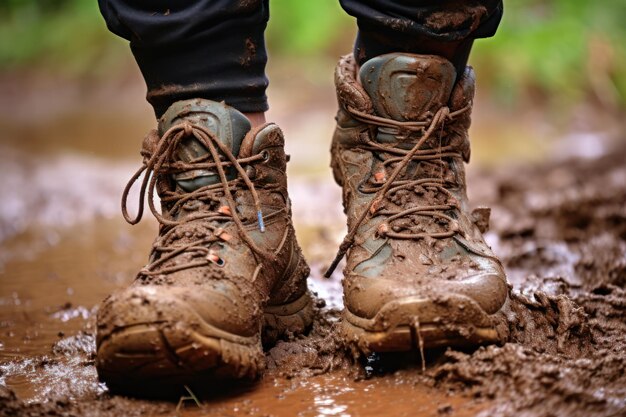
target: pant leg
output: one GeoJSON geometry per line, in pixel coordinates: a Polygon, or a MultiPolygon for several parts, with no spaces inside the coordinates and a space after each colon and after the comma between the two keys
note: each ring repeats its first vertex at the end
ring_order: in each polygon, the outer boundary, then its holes
{"type": "Polygon", "coordinates": [[[357,18],[359,30],[354,51],[356,57],[360,64],[376,56],[392,52],[429,53],[423,50],[425,43],[458,43],[462,54],[468,55],[473,39],[489,37],[494,35],[502,16],[503,10],[502,0],[340,0],[341,5],[347,13],[357,18]]]}
{"type": "Polygon", "coordinates": [[[158,118],[175,101],[192,98],[204,98],[216,101],[223,101],[243,112],[260,112],[269,109],[265,92],[268,82],[265,72],[267,58],[264,39],[264,33],[269,17],[269,0],[174,0],[98,0],[101,12],[110,31],[130,41],[130,47],[147,84],[147,99],[153,107],[158,118]]]}

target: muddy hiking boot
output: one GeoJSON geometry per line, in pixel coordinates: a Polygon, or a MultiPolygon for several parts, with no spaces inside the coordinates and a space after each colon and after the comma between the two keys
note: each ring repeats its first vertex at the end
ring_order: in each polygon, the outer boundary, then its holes
{"type": "Polygon", "coordinates": [[[159,131],[153,131],[144,139],[142,151],[143,165],[131,179],[124,192],[123,213],[129,223],[134,224],[141,219],[145,193],[151,211],[160,223],[159,234],[154,243],[148,264],[140,271],[131,286],[107,298],[100,307],[97,319],[97,367],[100,378],[114,390],[131,391],[140,386],[178,385],[226,379],[255,378],[264,367],[263,343],[269,345],[282,335],[304,332],[312,321],[312,303],[306,285],[309,270],[295,238],[286,181],[286,160],[282,131],[272,123],[252,129],[248,119],[238,111],[221,103],[197,99],[174,103],[159,121],[159,131]],[[130,217],[125,206],[129,190],[143,173],[139,211],[135,218],[130,217]],[[161,200],[161,214],[156,209],[152,199],[155,188],[161,200]]]}
{"type": "Polygon", "coordinates": [[[506,336],[500,311],[507,300],[508,289],[502,265],[483,240],[482,234],[488,222],[486,209],[470,213],[466,191],[464,163],[468,161],[470,152],[468,133],[474,88],[474,72],[468,67],[455,84],[456,74],[453,64],[441,57],[395,53],[372,58],[362,66],[357,77],[353,56],[341,58],[335,73],[339,109],[332,147],[332,165],[335,179],[343,188],[344,208],[348,218],[348,233],[327,275],[331,274],[343,256],[348,253],[343,282],[345,307],[342,331],[344,339],[364,352],[406,351],[446,345],[470,345],[501,341],[506,336]]]}

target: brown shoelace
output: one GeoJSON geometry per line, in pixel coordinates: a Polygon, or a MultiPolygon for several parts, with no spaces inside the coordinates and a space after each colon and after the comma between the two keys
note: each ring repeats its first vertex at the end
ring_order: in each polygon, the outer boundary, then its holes
{"type": "Polygon", "coordinates": [[[203,126],[183,122],[168,129],[159,140],[155,150],[151,153],[143,152],[144,162],[127,183],[122,196],[122,213],[128,223],[137,224],[143,215],[146,192],[149,208],[157,220],[168,229],[153,247],[153,252],[163,254],[140,271],[140,275],[166,274],[180,270],[205,265],[211,262],[220,266],[224,263],[206,245],[218,240],[229,240],[230,236],[222,228],[208,223],[202,224],[212,233],[193,242],[181,245],[162,244],[177,234],[176,226],[200,219],[223,221],[233,220],[243,241],[259,256],[271,260],[275,258],[275,254],[259,248],[250,237],[238,213],[233,195],[233,191],[244,186],[250,191],[256,210],[259,229],[265,231],[264,221],[258,194],[243,165],[249,165],[265,159],[264,155],[260,154],[244,158],[236,158],[228,147],[221,142],[215,135],[203,126]],[[166,190],[161,197],[161,201],[172,205],[166,215],[159,213],[154,204],[154,192],[158,177],[199,169],[209,170],[213,169],[217,171],[220,182],[201,187],[193,191],[181,193],[166,190]],[[207,155],[190,162],[185,162],[175,159],[174,155],[181,141],[189,137],[195,137],[208,151],[207,155]],[[174,220],[174,214],[187,204],[191,204],[195,201],[217,201],[217,195],[224,195],[228,204],[216,211],[202,210],[178,220],[174,220]],[[129,215],[127,207],[128,195],[133,185],[145,171],[140,190],[138,212],[134,218],[129,215]],[[191,253],[196,260],[156,271],[155,268],[183,252],[191,253]],[[229,180],[224,170],[232,166],[238,173],[237,178],[229,180]],[[225,159],[220,158],[220,151],[225,159]]]}
{"type": "Polygon", "coordinates": [[[443,178],[443,158],[460,157],[460,153],[452,146],[448,145],[435,148],[421,148],[438,128],[442,130],[446,122],[471,109],[470,105],[451,113],[448,107],[442,107],[434,115],[430,121],[402,122],[361,112],[348,106],[348,110],[356,120],[378,127],[378,131],[392,134],[401,140],[407,139],[416,134],[421,134],[420,138],[410,150],[405,150],[388,146],[369,140],[365,149],[383,152],[397,156],[386,159],[383,163],[384,167],[395,165],[389,177],[384,178],[381,186],[361,189],[365,192],[376,192],[373,199],[361,213],[352,228],[342,241],[337,254],[324,276],[329,278],[347,252],[353,245],[359,228],[367,218],[376,215],[387,216],[386,222],[379,225],[377,232],[378,236],[398,239],[445,238],[453,236],[459,229],[456,220],[444,213],[458,206],[442,178],[431,177],[412,180],[395,180],[411,161],[428,161],[441,164],[443,178]],[[420,206],[396,211],[378,209],[383,199],[400,190],[415,190],[417,187],[434,190],[448,196],[446,204],[420,206]],[[447,230],[440,232],[433,232],[411,229],[405,232],[399,232],[390,227],[390,223],[412,214],[432,217],[448,225],[447,230]]]}

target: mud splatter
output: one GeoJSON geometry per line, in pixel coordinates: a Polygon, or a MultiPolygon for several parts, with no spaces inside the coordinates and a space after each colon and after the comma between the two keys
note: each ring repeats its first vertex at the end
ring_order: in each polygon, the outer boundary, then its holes
{"type": "MultiPolygon", "coordinates": [[[[241,387],[203,397],[197,415],[221,415],[238,412],[260,415],[271,412],[275,415],[319,415],[323,411],[366,416],[381,415],[391,400],[400,414],[510,416],[607,416],[622,415],[626,409],[626,292],[624,288],[626,265],[626,146],[622,145],[597,159],[569,159],[538,166],[473,174],[469,182],[474,202],[493,206],[492,221],[488,239],[505,264],[513,290],[507,317],[511,338],[506,345],[483,347],[473,351],[426,351],[426,372],[420,370],[419,355],[353,360],[333,334],[339,320],[337,304],[317,303],[315,323],[310,335],[283,340],[266,353],[267,373],[257,385],[241,387]]],[[[0,296],[0,326],[3,348],[0,352],[0,415],[173,415],[177,402],[142,401],[110,396],[97,379],[94,366],[93,307],[107,292],[129,280],[149,245],[155,230],[143,229],[131,243],[119,236],[109,220],[98,231],[101,240],[70,240],[62,233],[58,244],[32,260],[11,260],[5,264],[4,289],[19,288],[14,297],[10,291],[0,296]],[[46,292],[70,283],[76,293],[76,299],[63,289],[60,296],[28,295],[27,288],[34,285],[46,292]],[[103,259],[89,257],[120,241],[120,250],[103,259]],[[68,254],[84,260],[85,265],[63,263],[68,254]],[[92,284],[81,284],[96,270],[92,284]]],[[[319,276],[339,233],[327,232],[303,240],[313,266],[312,284],[337,298],[336,280],[329,287],[319,276]]],[[[187,403],[184,414],[194,415],[194,405],[187,403]]]]}
{"type": "MultiPolygon", "coordinates": [[[[625,291],[619,286],[624,280],[623,270],[626,253],[623,230],[626,220],[624,205],[626,198],[626,167],[622,166],[626,151],[623,147],[611,154],[593,161],[569,160],[556,164],[500,174],[498,192],[492,197],[496,213],[492,238],[508,269],[513,288],[509,318],[511,340],[505,345],[482,348],[473,353],[447,352],[448,363],[432,370],[430,374],[441,388],[452,388],[475,396],[495,399],[495,403],[484,415],[534,415],[607,416],[618,415],[626,410],[626,334],[625,291]]],[[[484,177],[472,185],[480,187],[484,177]]]]}
{"type": "Polygon", "coordinates": [[[440,33],[444,33],[448,31],[453,31],[466,30],[468,33],[474,31],[480,24],[483,19],[487,16],[488,12],[484,5],[468,4],[464,1],[457,1],[455,2],[449,2],[445,7],[446,11],[439,11],[432,13],[426,17],[425,25],[434,31],[440,33]]]}
{"type": "Polygon", "coordinates": [[[244,67],[249,67],[254,59],[256,58],[257,47],[251,38],[247,38],[245,42],[245,52],[242,56],[240,60],[240,64],[244,67]]]}
{"type": "Polygon", "coordinates": [[[340,310],[326,308],[324,300],[318,299],[315,319],[311,330],[307,336],[280,341],[266,355],[267,368],[270,373],[283,377],[292,378],[298,376],[308,376],[321,374],[338,369],[346,369],[350,364],[352,358],[344,348],[336,329],[338,323],[340,319],[340,310]]]}

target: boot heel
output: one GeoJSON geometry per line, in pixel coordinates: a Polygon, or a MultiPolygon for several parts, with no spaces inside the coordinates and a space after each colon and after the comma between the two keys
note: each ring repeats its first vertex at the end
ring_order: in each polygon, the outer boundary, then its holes
{"type": "Polygon", "coordinates": [[[294,301],[285,304],[266,306],[264,310],[264,322],[262,336],[262,341],[265,346],[270,346],[276,343],[277,340],[291,334],[300,334],[306,332],[312,324],[314,315],[313,304],[309,291],[306,291],[303,295],[294,301]]]}

